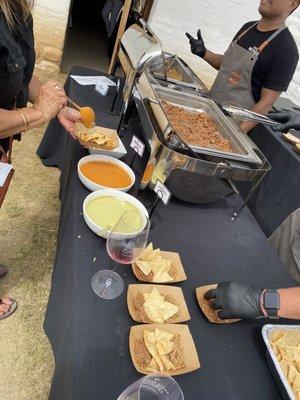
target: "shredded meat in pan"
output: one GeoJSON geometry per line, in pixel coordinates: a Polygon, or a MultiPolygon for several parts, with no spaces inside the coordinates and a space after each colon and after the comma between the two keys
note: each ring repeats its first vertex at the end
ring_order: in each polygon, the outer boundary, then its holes
{"type": "Polygon", "coordinates": [[[179,81],[183,81],[183,79],[182,75],[175,67],[171,67],[167,72],[167,77],[171,79],[173,79],[179,81]]]}
{"type": "Polygon", "coordinates": [[[229,140],[223,138],[219,132],[217,126],[210,116],[205,113],[193,112],[188,111],[183,108],[173,105],[167,102],[163,102],[163,106],[172,126],[180,137],[188,144],[193,146],[202,147],[220,150],[226,152],[231,152],[233,151],[229,140]]]}

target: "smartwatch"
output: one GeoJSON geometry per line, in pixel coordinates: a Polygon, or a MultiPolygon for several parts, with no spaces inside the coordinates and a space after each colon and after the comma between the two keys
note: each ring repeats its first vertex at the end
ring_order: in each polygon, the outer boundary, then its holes
{"type": "Polygon", "coordinates": [[[275,289],[268,289],[264,292],[263,297],[263,305],[267,313],[269,318],[274,319],[278,319],[278,311],[280,308],[280,297],[278,291],[275,289]]]}

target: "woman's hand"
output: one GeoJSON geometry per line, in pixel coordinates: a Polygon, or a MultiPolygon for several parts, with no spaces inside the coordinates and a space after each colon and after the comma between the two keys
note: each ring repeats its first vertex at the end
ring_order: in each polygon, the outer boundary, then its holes
{"type": "Polygon", "coordinates": [[[80,120],[80,112],[72,108],[66,106],[60,110],[57,116],[57,117],[61,124],[70,134],[74,139],[76,139],[75,130],[74,132],[75,124],[76,122],[80,120]]]}
{"type": "Polygon", "coordinates": [[[34,102],[33,107],[38,110],[41,111],[44,117],[44,122],[47,122],[58,114],[58,113],[67,103],[67,99],[63,87],[55,81],[49,81],[41,86],[38,91],[38,94],[34,102]]]}

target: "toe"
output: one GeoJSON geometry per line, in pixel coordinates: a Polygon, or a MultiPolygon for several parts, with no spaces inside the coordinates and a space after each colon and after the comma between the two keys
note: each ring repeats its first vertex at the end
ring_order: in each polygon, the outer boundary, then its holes
{"type": "Polygon", "coordinates": [[[14,301],[12,299],[8,298],[3,298],[1,299],[3,304],[11,306],[12,305],[14,301]]]}
{"type": "Polygon", "coordinates": [[[9,311],[10,309],[10,305],[5,304],[1,304],[0,307],[0,312],[4,313],[3,314],[9,311]]]}

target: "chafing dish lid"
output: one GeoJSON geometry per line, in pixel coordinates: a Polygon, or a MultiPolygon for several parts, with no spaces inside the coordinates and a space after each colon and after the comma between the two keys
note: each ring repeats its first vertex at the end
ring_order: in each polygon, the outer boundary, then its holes
{"type": "Polygon", "coordinates": [[[134,24],[127,29],[121,40],[122,49],[123,48],[130,59],[130,60],[135,70],[139,72],[142,72],[148,62],[154,58],[159,56],[162,57],[162,50],[161,45],[158,39],[149,28],[145,23],[144,27],[137,24],[134,24]]]}

